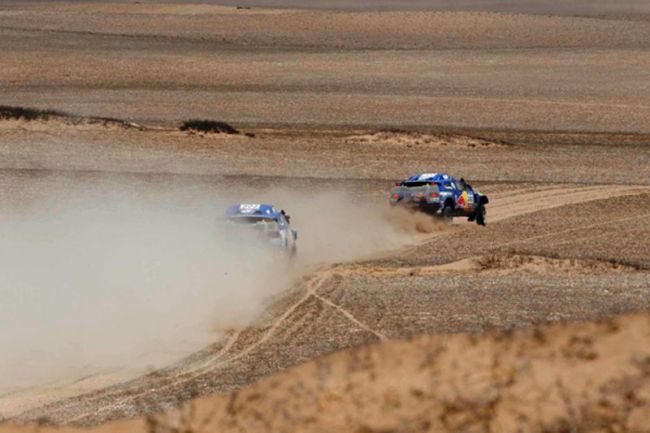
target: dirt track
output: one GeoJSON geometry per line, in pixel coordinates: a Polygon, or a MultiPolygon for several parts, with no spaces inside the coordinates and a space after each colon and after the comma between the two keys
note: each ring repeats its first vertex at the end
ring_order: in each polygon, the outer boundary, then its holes
{"type": "MultiPolygon", "coordinates": [[[[435,263],[470,259],[470,263],[451,264],[433,271],[412,260],[415,267],[407,268],[408,263],[400,262],[399,267],[378,268],[370,261],[348,273],[345,265],[316,271],[275,304],[255,327],[231,331],[221,342],[175,366],[123,385],[53,404],[25,413],[22,419],[38,419],[44,416],[56,423],[89,424],[135,414],[144,409],[161,409],[192,396],[233,389],[304,360],[351,345],[426,332],[454,332],[516,327],[545,321],[591,319],[616,312],[642,310],[648,307],[647,287],[649,262],[642,263],[642,269],[600,261],[574,259],[565,263],[560,260],[539,260],[532,256],[498,255],[488,260],[480,260],[472,265],[477,249],[472,249],[467,256],[450,256],[435,263]],[[480,293],[485,290],[491,293],[487,298],[480,293]],[[615,281],[617,287],[614,293],[610,284],[615,281]]],[[[585,209],[585,204],[601,208],[607,200],[648,197],[649,187],[559,187],[550,185],[506,193],[494,193],[490,209],[495,230],[506,230],[508,218],[520,218],[571,205],[585,209]]],[[[465,238],[477,228],[473,225],[461,224],[430,237],[420,249],[436,244],[440,236],[465,238]]],[[[650,226],[650,205],[646,199],[643,213],[622,219],[637,219],[647,231],[650,226]]],[[[509,244],[524,243],[536,237],[529,231],[524,238],[510,237],[509,244]]],[[[494,245],[481,245],[479,252],[502,247],[497,238],[494,245]]],[[[607,226],[621,217],[613,214],[613,219],[599,223],[607,226]]],[[[379,259],[378,266],[390,259],[379,259]]],[[[485,192],[494,188],[486,185],[485,192]]]]}
{"type": "Polygon", "coordinates": [[[365,166],[397,178],[400,172],[417,171],[421,160],[434,147],[444,164],[486,175],[472,182],[491,197],[487,229],[463,222],[445,229],[420,219],[400,218],[397,223],[430,233],[415,246],[383,253],[358,265],[338,265],[317,270],[276,300],[253,326],[226,331],[222,340],[174,365],[137,379],[103,388],[120,380],[120,375],[100,374],[45,389],[33,388],[2,397],[4,413],[27,421],[46,418],[51,422],[85,425],[167,408],[200,395],[240,388],[275,372],[326,353],[379,340],[433,332],[479,332],[487,329],[519,327],[549,321],[581,320],[648,309],[648,275],[647,234],[650,229],[649,179],[639,159],[631,161],[631,154],[645,155],[645,147],[582,146],[552,172],[553,184],[545,167],[554,147],[511,145],[467,149],[415,143],[410,135],[385,136],[378,144],[361,144],[351,149],[346,133],[256,131],[256,139],[245,141],[238,137],[198,137],[171,131],[133,131],[99,126],[81,127],[57,123],[13,123],[4,130],[4,207],[7,212],[37,204],[55,190],[64,197],[89,192],[100,195],[114,187],[127,185],[142,196],[163,192],[171,185],[187,194],[218,194],[224,190],[244,196],[274,187],[310,195],[341,189],[382,206],[391,179],[367,179],[361,191],[349,191],[347,174],[362,173],[365,166]],[[272,176],[288,145],[296,156],[327,148],[322,157],[331,162],[355,155],[347,166],[331,167],[317,158],[305,159],[306,166],[284,165],[284,177],[272,176]],[[601,153],[605,157],[600,178],[590,177],[589,161],[601,153]],[[84,137],[72,150],[59,137],[84,137]],[[505,161],[523,161],[486,167],[484,161],[497,157],[505,161]],[[261,176],[241,178],[252,165],[261,176]],[[118,145],[107,142],[110,133],[123,139],[118,145]],[[516,181],[519,171],[528,173],[526,182],[516,181]],[[46,147],[28,141],[44,136],[46,147]],[[606,180],[631,183],[627,185],[601,184],[606,180]],[[252,153],[240,152],[240,146],[254,146],[252,153]],[[567,183],[577,178],[586,180],[586,185],[567,183]],[[93,159],[82,158],[80,152],[95,154],[93,159]],[[154,140],[159,146],[151,159],[154,140]],[[122,152],[131,145],[128,159],[122,152]],[[611,167],[626,167],[621,173],[611,167]],[[495,176],[509,181],[494,182],[495,176]],[[46,171],[32,167],[53,167],[46,171]],[[455,158],[464,151],[462,161],[455,158]],[[308,171],[313,177],[300,176],[308,171]]]}

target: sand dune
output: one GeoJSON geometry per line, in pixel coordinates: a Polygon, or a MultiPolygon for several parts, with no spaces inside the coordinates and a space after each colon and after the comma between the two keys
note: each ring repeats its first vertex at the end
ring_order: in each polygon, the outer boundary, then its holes
{"type": "MultiPolygon", "coordinates": [[[[232,394],[214,396],[193,401],[177,411],[85,430],[39,428],[40,432],[125,432],[181,430],[186,431],[293,431],[300,432],[341,431],[430,431],[435,432],[482,431],[563,431],[575,429],[591,433],[615,425],[628,432],[644,432],[650,420],[647,408],[649,383],[647,361],[650,354],[650,323],[646,316],[629,316],[593,323],[563,325],[481,336],[463,335],[436,337],[419,337],[406,341],[393,341],[334,354],[278,374],[232,394]]],[[[22,428],[0,425],[2,433],[32,431],[33,427],[22,428]]]]}

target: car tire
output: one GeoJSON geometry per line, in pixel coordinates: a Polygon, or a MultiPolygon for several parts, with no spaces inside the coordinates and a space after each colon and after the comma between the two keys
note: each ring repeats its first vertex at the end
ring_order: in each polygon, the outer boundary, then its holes
{"type": "Polygon", "coordinates": [[[477,224],[483,226],[487,225],[486,224],[486,211],[485,207],[482,203],[477,209],[475,213],[475,219],[477,224]]]}
{"type": "Polygon", "coordinates": [[[441,213],[441,218],[445,224],[452,224],[453,222],[453,207],[448,205],[446,205],[443,209],[441,213]]]}

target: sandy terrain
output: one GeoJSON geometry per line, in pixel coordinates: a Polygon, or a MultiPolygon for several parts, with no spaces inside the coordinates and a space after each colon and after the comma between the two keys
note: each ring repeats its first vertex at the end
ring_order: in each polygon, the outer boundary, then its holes
{"type": "MultiPolygon", "coordinates": [[[[500,0],[459,0],[452,2],[445,0],[401,0],[397,2],[390,0],[354,0],[350,1],[336,0],[311,0],[307,1],[289,0],[205,0],[199,5],[190,0],[172,0],[160,2],[150,0],[147,5],[156,5],[153,10],[167,9],[169,4],[174,4],[175,12],[187,10],[192,11],[204,11],[204,5],[246,6],[253,8],[296,9],[375,11],[397,10],[401,11],[412,10],[450,11],[473,11],[512,12],[551,15],[588,15],[602,17],[623,16],[641,18],[648,14],[650,10],[646,3],[640,0],[621,0],[614,2],[606,0],[567,0],[560,3],[550,3],[543,0],[522,0],[515,2],[504,2],[500,0]]],[[[20,2],[13,0],[7,0],[5,4],[32,3],[71,3],[71,1],[59,0],[29,0],[20,2]]],[[[72,2],[93,3],[102,3],[102,0],[72,0],[72,2]]],[[[134,3],[129,0],[114,0],[112,4],[129,3],[134,3]]]]}
{"type": "Polygon", "coordinates": [[[0,82],[4,103],[63,109],[86,115],[102,115],[142,121],[173,122],[193,116],[256,124],[423,126],[429,125],[480,128],[626,132],[648,132],[648,87],[650,22],[636,20],[467,12],[357,12],[269,11],[208,6],[173,5],[169,6],[60,4],[48,5],[5,6],[0,12],[0,82]]]}
{"type": "MultiPolygon", "coordinates": [[[[96,427],[99,431],[167,431],[165,426],[211,417],[191,431],[467,431],[642,431],[647,427],[650,285],[650,25],[645,4],[630,2],[593,9],[575,1],[556,11],[532,1],[513,6],[459,4],[457,10],[414,1],[397,11],[385,2],[356,4],[347,11],[295,10],[291,2],[272,3],[282,9],[239,9],[223,4],[6,3],[0,6],[0,104],[63,110],[82,117],[51,116],[47,120],[0,119],[0,264],[8,282],[0,288],[0,312],[13,324],[29,323],[19,306],[54,327],[42,342],[57,341],[57,318],[87,314],[91,320],[72,327],[88,337],[34,356],[32,364],[12,361],[29,339],[21,328],[0,330],[8,373],[0,381],[0,419],[86,427],[186,406],[179,412],[96,427]],[[226,203],[240,200],[276,202],[288,209],[300,234],[299,259],[280,279],[276,263],[235,261],[223,273],[217,262],[229,259],[209,248],[215,218],[226,203]],[[386,194],[392,183],[414,172],[443,170],[466,178],[490,197],[487,228],[463,222],[443,227],[426,217],[387,209],[386,194]],[[180,123],[192,117],[227,121],[247,135],[205,134],[178,130],[180,123]],[[227,272],[258,275],[264,281],[228,280],[227,272]],[[101,351],[92,345],[104,331],[117,328],[101,351]],[[20,277],[48,275],[20,293],[20,277]],[[110,361],[100,357],[116,351],[122,355],[110,361]],[[159,346],[143,347],[160,336],[159,346]],[[120,335],[133,342],[121,346],[120,335]]],[[[308,5],[308,9],[328,9],[325,1],[308,5]]]]}
{"type": "MultiPolygon", "coordinates": [[[[614,428],[631,432],[645,432],[650,421],[648,410],[648,355],[649,323],[646,315],[605,320],[595,324],[545,327],[532,330],[487,335],[479,338],[474,335],[430,336],[369,346],[331,355],[305,364],[264,380],[239,392],[199,399],[169,414],[110,424],[81,431],[104,432],[174,431],[331,431],[420,431],[443,432],[470,431],[600,431],[614,428]]],[[[0,432],[20,432],[34,429],[0,426],[0,432]]],[[[76,432],[81,430],[40,428],[45,432],[53,431],[76,432]]]]}
{"type": "MultiPolygon", "coordinates": [[[[253,326],[228,330],[220,341],[170,367],[120,385],[102,388],[134,376],[120,371],[87,375],[54,386],[30,388],[9,394],[0,401],[6,415],[35,420],[45,417],[51,422],[89,424],[171,407],[194,396],[239,388],[272,373],[323,354],[372,341],[428,333],[480,332],[488,329],[517,327],[544,322],[593,319],[624,312],[648,310],[648,232],[650,228],[650,184],[642,157],[648,148],[637,145],[520,145],[468,137],[409,132],[279,130],[254,128],[256,137],[190,134],[168,129],[146,129],[96,124],[74,124],[57,119],[45,122],[5,121],[3,132],[3,189],[5,213],[34,205],[65,185],[63,197],[89,189],[100,196],[117,185],[127,185],[138,194],[150,194],[168,189],[193,196],[239,192],[243,197],[260,190],[288,189],[297,194],[322,194],[335,189],[382,205],[387,187],[404,172],[417,171],[434,149],[440,163],[484,176],[474,183],[491,196],[487,229],[461,223],[452,228],[442,228],[425,219],[399,215],[388,222],[424,233],[416,245],[382,253],[375,259],[323,268],[304,276],[290,291],[280,294],[253,326]],[[547,165],[554,152],[559,151],[557,166],[549,173],[547,165]],[[348,182],[365,177],[363,188],[350,190],[348,182]],[[607,162],[596,169],[589,165],[596,156],[607,162]],[[286,151],[303,164],[288,163],[286,151]],[[255,166],[257,176],[243,178],[255,166]],[[495,158],[504,162],[485,165],[495,158]]],[[[301,232],[310,231],[304,215],[293,212],[301,232]]],[[[309,243],[309,232],[301,239],[309,243]]]]}

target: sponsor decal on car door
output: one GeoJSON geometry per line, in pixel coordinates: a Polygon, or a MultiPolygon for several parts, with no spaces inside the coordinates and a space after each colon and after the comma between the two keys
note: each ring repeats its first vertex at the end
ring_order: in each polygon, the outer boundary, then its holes
{"type": "Polygon", "coordinates": [[[464,209],[466,207],[467,199],[467,195],[465,191],[463,191],[458,197],[456,200],[456,207],[464,209]]]}
{"type": "Polygon", "coordinates": [[[474,207],[474,196],[472,192],[462,191],[458,198],[456,202],[457,208],[461,208],[467,211],[471,211],[474,207]]]}
{"type": "Polygon", "coordinates": [[[474,192],[472,191],[467,192],[466,190],[465,194],[467,195],[466,208],[467,211],[471,211],[474,209],[475,205],[475,201],[474,192]]]}

